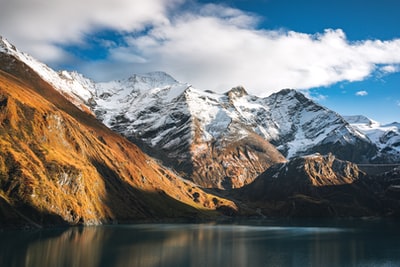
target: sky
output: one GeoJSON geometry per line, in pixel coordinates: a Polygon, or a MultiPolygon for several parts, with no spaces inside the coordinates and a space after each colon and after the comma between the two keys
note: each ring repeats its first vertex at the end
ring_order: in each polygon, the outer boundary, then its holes
{"type": "Polygon", "coordinates": [[[75,70],[96,81],[106,81],[126,78],[135,73],[144,73],[152,71],[165,71],[181,82],[188,83],[199,89],[224,92],[237,85],[243,85],[250,94],[264,97],[285,88],[291,88],[299,90],[319,103],[343,115],[363,115],[383,123],[400,121],[400,18],[400,0],[255,0],[251,1],[239,0],[208,1],[200,0],[0,0],[0,34],[23,51],[28,53],[57,70],[75,70]]]}

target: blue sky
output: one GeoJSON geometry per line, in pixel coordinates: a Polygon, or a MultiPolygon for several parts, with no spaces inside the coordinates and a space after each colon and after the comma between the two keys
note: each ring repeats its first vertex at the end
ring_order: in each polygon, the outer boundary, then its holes
{"type": "Polygon", "coordinates": [[[361,114],[384,123],[400,120],[400,17],[398,13],[400,2],[396,0],[339,0],[335,1],[307,0],[256,0],[252,1],[236,0],[215,1],[193,0],[88,0],[52,1],[0,0],[0,34],[16,45],[20,50],[25,51],[56,69],[76,70],[95,80],[101,81],[124,78],[134,73],[163,70],[182,82],[187,82],[200,89],[224,92],[237,85],[243,85],[250,93],[264,97],[283,88],[294,88],[300,90],[320,103],[344,115],[361,114]]]}
{"type": "MultiPolygon", "coordinates": [[[[354,42],[362,40],[389,40],[400,38],[400,17],[397,12],[400,8],[400,2],[395,0],[347,0],[327,1],[315,0],[299,1],[293,0],[281,1],[277,0],[231,1],[226,0],[226,4],[263,15],[263,20],[260,27],[274,29],[283,28],[289,30],[311,34],[324,31],[324,29],[341,29],[345,32],[347,40],[354,42]]],[[[360,81],[353,82],[343,81],[327,86],[311,88],[308,93],[315,97],[318,102],[344,115],[361,114],[382,122],[400,121],[400,73],[392,73],[388,75],[373,72],[370,76],[360,81]]]]}

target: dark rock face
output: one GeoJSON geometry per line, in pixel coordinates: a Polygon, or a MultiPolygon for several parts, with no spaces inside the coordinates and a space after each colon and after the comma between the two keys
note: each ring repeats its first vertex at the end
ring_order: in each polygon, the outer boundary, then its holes
{"type": "Polygon", "coordinates": [[[373,180],[379,182],[379,186],[377,190],[384,198],[384,207],[390,211],[392,216],[396,217],[400,217],[400,207],[399,209],[400,203],[400,168],[398,167],[390,171],[385,172],[380,174],[374,175],[371,176],[373,180]]]}
{"type": "Polygon", "coordinates": [[[385,190],[390,192],[390,187],[384,187],[380,180],[369,176],[359,170],[356,164],[339,160],[332,156],[313,155],[304,157],[296,158],[286,163],[273,166],[261,175],[251,184],[232,193],[251,207],[260,209],[263,215],[267,216],[288,217],[350,217],[373,216],[391,216],[399,211],[400,204],[387,196],[385,190]]]}

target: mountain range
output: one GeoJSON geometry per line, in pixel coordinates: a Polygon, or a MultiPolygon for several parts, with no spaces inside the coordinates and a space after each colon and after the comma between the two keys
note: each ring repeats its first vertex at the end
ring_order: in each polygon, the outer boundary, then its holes
{"type": "Polygon", "coordinates": [[[56,90],[30,67],[13,55],[4,52],[4,42],[0,52],[0,226],[32,226],[67,224],[93,224],[165,218],[211,218],[223,212],[237,209],[233,202],[205,192],[202,188],[180,177],[145,154],[135,145],[105,126],[90,113],[79,109],[66,98],[56,90]]]}
{"type": "Polygon", "coordinates": [[[52,223],[85,224],[160,218],[206,218],[239,214],[259,215],[258,206],[262,200],[262,213],[274,216],[296,216],[310,210],[306,206],[291,212],[279,211],[270,204],[279,200],[283,207],[295,196],[309,203],[329,203],[330,211],[324,214],[328,216],[367,215],[397,214],[398,201],[385,193],[387,188],[395,188],[393,177],[381,185],[351,163],[397,164],[400,160],[399,123],[381,125],[362,116],[342,116],[322,106],[295,90],[287,89],[263,98],[248,94],[244,88],[239,86],[222,93],[199,90],[188,84],[179,82],[164,72],[136,74],[124,80],[97,83],[76,72],[61,71],[57,72],[16,48],[5,39],[0,38],[0,124],[1,128],[0,183],[1,213],[7,223],[15,221],[39,225],[44,221],[52,223]],[[317,188],[326,186],[348,195],[355,194],[360,197],[346,204],[334,203],[334,198],[327,199],[317,188]],[[312,172],[292,172],[288,175],[280,173],[281,167],[297,169],[313,166],[320,166],[312,172]],[[390,210],[376,208],[386,201],[390,201],[390,210]],[[309,182],[316,172],[321,173],[318,183],[309,182]],[[284,179],[300,181],[293,184],[293,191],[284,179]],[[265,181],[276,181],[280,183],[265,187],[265,181]],[[316,153],[329,156],[307,156],[316,153]],[[347,208],[358,202],[355,209],[347,208]]]}

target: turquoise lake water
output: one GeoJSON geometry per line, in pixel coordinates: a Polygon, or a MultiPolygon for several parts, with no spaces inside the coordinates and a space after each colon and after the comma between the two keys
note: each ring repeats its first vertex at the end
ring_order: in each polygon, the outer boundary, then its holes
{"type": "Polygon", "coordinates": [[[58,267],[98,267],[125,266],[156,267],[202,266],[206,267],[221,266],[361,266],[400,266],[400,225],[397,221],[377,220],[371,221],[355,220],[333,221],[250,221],[225,224],[141,224],[58,229],[9,231],[0,232],[0,266],[9,267],[17,266],[58,267]]]}

